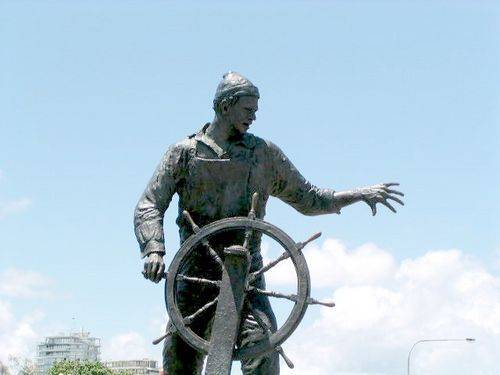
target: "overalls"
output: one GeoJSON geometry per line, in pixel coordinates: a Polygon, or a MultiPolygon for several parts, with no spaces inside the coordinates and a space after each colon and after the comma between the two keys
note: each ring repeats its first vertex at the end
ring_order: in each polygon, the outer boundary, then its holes
{"type": "MultiPolygon", "coordinates": [[[[179,196],[179,216],[177,220],[182,244],[192,233],[192,229],[184,220],[181,214],[186,209],[200,227],[220,219],[235,216],[247,216],[250,209],[252,193],[258,192],[260,197],[256,211],[257,217],[263,217],[268,194],[265,186],[259,186],[254,175],[255,160],[252,147],[235,146],[230,148],[226,154],[217,151],[217,156],[202,151],[206,146],[214,148],[208,139],[199,134],[195,139],[195,146],[190,150],[187,173],[176,189],[179,196]]],[[[165,373],[169,375],[180,374],[201,374],[204,356],[184,342],[176,333],[165,339],[163,354],[163,365],[165,373]]],[[[217,296],[217,291],[213,287],[183,282],[179,282],[178,287],[177,304],[183,316],[190,315],[217,296]]],[[[218,266],[211,258],[204,247],[200,246],[193,253],[181,273],[211,279],[220,279],[221,275],[218,266]]],[[[242,372],[246,375],[254,374],[279,375],[279,361],[277,352],[267,356],[242,362],[242,372]]],[[[242,315],[238,346],[246,346],[262,338],[263,333],[252,315],[246,309],[242,315]]],[[[210,244],[221,256],[224,248],[233,245],[243,245],[244,233],[241,229],[216,235],[208,239],[210,244]]],[[[276,331],[276,320],[267,296],[250,296],[253,309],[272,331],[276,331]]],[[[208,340],[215,310],[213,308],[196,319],[190,326],[193,331],[208,340]]],[[[249,249],[252,256],[251,271],[259,269],[262,265],[262,258],[260,252],[260,235],[254,234],[250,240],[249,249]]],[[[256,284],[259,288],[266,288],[262,277],[256,284]]]]}

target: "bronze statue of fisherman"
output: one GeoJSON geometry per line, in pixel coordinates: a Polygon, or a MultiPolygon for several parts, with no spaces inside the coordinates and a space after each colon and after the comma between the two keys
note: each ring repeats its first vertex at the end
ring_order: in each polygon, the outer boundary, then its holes
{"type": "MultiPolygon", "coordinates": [[[[403,204],[399,197],[404,194],[392,188],[398,183],[386,183],[345,191],[318,188],[305,179],[281,150],[275,144],[247,132],[256,118],[260,91],[246,78],[234,71],[224,75],[217,88],[213,104],[215,116],[212,122],[205,124],[200,131],[173,145],[166,152],[137,205],[134,218],[135,232],[145,262],[143,274],[149,281],[158,282],[162,279],[165,269],[163,258],[165,254],[163,226],[163,216],[176,192],[179,197],[179,216],[177,220],[181,244],[192,234],[192,228],[181,213],[188,211],[196,223],[202,226],[224,218],[248,215],[253,192],[258,194],[255,210],[257,218],[263,219],[269,196],[277,197],[305,215],[338,214],[343,207],[358,202],[366,202],[375,216],[377,202],[396,212],[388,200],[403,204]]],[[[201,374],[204,356],[183,341],[181,337],[174,333],[166,338],[163,351],[163,367],[166,374],[201,374]]],[[[272,332],[276,330],[276,321],[267,296],[256,295],[251,298],[252,310],[242,314],[238,345],[243,347],[262,337],[261,329],[255,321],[264,322],[272,332]]],[[[214,297],[212,289],[200,285],[178,290],[177,305],[187,314],[194,312],[214,297]]],[[[278,354],[274,352],[262,357],[242,361],[242,374],[279,374],[278,354]]],[[[216,277],[217,268],[213,259],[200,250],[190,261],[182,272],[186,274],[195,273],[208,279],[216,277]]],[[[245,235],[241,230],[218,235],[212,243],[216,251],[243,241],[245,235]]],[[[262,268],[260,249],[261,237],[256,233],[250,240],[248,246],[251,256],[250,271],[262,268]]],[[[191,328],[201,336],[206,336],[212,322],[211,318],[196,321],[191,328]]],[[[265,281],[262,274],[256,285],[264,289],[265,281]]]]}

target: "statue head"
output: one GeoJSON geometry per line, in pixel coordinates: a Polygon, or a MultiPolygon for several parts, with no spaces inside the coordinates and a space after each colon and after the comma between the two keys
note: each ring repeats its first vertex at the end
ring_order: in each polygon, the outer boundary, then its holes
{"type": "Polygon", "coordinates": [[[224,75],[217,88],[213,102],[213,108],[218,117],[225,118],[228,123],[230,123],[235,130],[240,133],[245,133],[250,125],[255,119],[255,113],[258,108],[257,104],[259,97],[259,92],[257,87],[245,77],[238,73],[230,71],[224,75]]]}
{"type": "Polygon", "coordinates": [[[224,74],[222,79],[217,88],[213,102],[213,108],[217,114],[221,114],[224,106],[228,107],[234,105],[242,96],[250,96],[259,98],[259,90],[252,82],[237,72],[228,71],[230,72],[224,74]]]}

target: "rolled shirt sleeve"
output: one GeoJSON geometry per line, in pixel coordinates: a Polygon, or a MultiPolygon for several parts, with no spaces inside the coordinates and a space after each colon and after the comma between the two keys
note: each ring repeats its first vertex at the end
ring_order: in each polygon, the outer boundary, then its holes
{"type": "Polygon", "coordinates": [[[300,173],[279,147],[269,141],[270,159],[271,168],[274,178],[271,195],[275,196],[293,207],[302,214],[310,216],[333,213],[340,213],[339,207],[337,207],[334,197],[335,190],[329,189],[325,189],[319,188],[307,181],[300,173]]]}
{"type": "Polygon", "coordinates": [[[160,162],[139,201],[135,209],[134,216],[134,224],[135,234],[140,246],[141,256],[144,257],[153,252],[165,254],[163,223],[163,217],[176,191],[176,187],[180,172],[183,156],[183,150],[181,145],[177,144],[169,148],[160,162]]]}

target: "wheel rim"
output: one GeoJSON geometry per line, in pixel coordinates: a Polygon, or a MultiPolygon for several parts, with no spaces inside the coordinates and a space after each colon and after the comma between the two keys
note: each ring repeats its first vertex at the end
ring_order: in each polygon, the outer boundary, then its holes
{"type": "Polygon", "coordinates": [[[176,277],[182,263],[190,254],[204,239],[221,232],[240,229],[251,229],[271,237],[283,247],[289,254],[294,266],[297,277],[297,300],[284,324],[275,332],[268,337],[257,342],[253,346],[235,349],[233,356],[234,360],[240,360],[244,358],[255,357],[265,354],[279,345],[291,335],[302,319],[308,306],[307,299],[310,294],[310,282],[309,273],[305,259],[302,254],[297,248],[296,244],[287,234],[277,227],[262,220],[243,217],[236,217],[219,220],[203,227],[185,241],[170,264],[165,287],[165,300],[168,313],[172,322],[176,328],[179,335],[196,350],[207,353],[211,342],[199,336],[183,323],[183,318],[177,305],[176,298],[176,277]]]}

